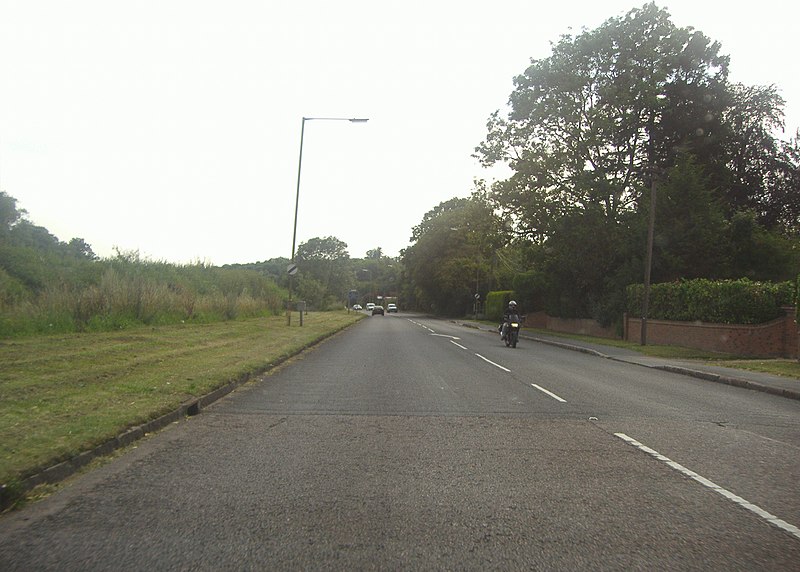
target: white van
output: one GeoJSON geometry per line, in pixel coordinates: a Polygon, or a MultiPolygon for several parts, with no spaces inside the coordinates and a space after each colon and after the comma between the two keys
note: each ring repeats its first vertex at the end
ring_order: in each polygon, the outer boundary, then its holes
{"type": "Polygon", "coordinates": [[[367,303],[366,307],[366,311],[371,312],[375,306],[375,304],[370,302],[371,303],[367,303]]]}

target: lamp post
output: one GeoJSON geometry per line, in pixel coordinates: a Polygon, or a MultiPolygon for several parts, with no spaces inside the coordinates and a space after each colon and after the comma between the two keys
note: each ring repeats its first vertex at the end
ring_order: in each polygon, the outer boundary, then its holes
{"type": "Polygon", "coordinates": [[[295,264],[295,257],[297,226],[299,203],[300,184],[305,122],[313,120],[323,121],[348,121],[352,123],[364,123],[369,120],[366,118],[351,118],[329,117],[302,117],[301,132],[297,182],[293,234],[291,256],[291,261],[287,271],[289,275],[289,299],[287,307],[287,325],[291,326],[291,316],[293,284],[293,275],[297,272],[297,268],[295,264]]]}
{"type": "Polygon", "coordinates": [[[654,176],[651,182],[651,191],[648,230],[644,286],[640,340],[640,345],[644,346],[647,345],[647,324],[649,308],[650,288],[654,235],[654,231],[656,208],[656,180],[654,176]]]}

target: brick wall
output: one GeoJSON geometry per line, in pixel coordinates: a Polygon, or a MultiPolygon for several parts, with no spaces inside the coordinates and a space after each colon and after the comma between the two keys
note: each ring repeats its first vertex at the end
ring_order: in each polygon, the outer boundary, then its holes
{"type": "Polygon", "coordinates": [[[565,319],[548,316],[545,312],[537,312],[526,315],[525,326],[558,332],[616,339],[620,338],[613,329],[601,326],[597,321],[589,319],[565,319]]]}
{"type": "MultiPolygon", "coordinates": [[[[739,325],[648,320],[647,327],[647,342],[658,345],[672,345],[753,357],[767,357],[798,358],[799,340],[795,308],[786,308],[786,316],[764,324],[752,325],[739,325]]],[[[625,325],[625,340],[641,343],[641,319],[627,317],[625,325]]]]}
{"type": "MultiPolygon", "coordinates": [[[[796,321],[796,307],[786,307],[786,316],[764,324],[752,325],[738,325],[648,320],[647,342],[657,345],[671,345],[752,357],[763,357],[800,358],[800,338],[796,321]]],[[[551,331],[617,339],[619,338],[612,328],[604,328],[594,320],[553,318],[542,311],[527,314],[525,325],[533,328],[546,329],[551,331]]],[[[624,321],[624,340],[641,343],[641,319],[626,317],[624,321]]]]}

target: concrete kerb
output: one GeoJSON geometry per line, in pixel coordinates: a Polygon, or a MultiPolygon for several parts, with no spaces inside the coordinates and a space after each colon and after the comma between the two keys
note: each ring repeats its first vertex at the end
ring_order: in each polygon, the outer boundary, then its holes
{"type": "Polygon", "coordinates": [[[243,384],[272,370],[294,357],[358,322],[354,322],[325,334],[293,351],[279,357],[264,367],[251,372],[242,374],[233,380],[207,394],[184,402],[176,409],[140,425],[128,429],[116,437],[92,449],[80,453],[72,458],[46,468],[22,480],[14,498],[0,493],[0,511],[4,510],[23,495],[39,485],[57,483],[67,479],[96,459],[108,456],[118,450],[128,446],[147,435],[158,431],[187,417],[197,415],[206,407],[230,393],[243,384]]]}
{"type": "MultiPolygon", "coordinates": [[[[627,359],[605,354],[597,350],[578,345],[527,335],[520,335],[520,338],[569,350],[576,351],[615,361],[617,361],[692,377],[699,379],[767,393],[793,399],[800,400],[800,391],[772,386],[739,377],[722,375],[714,373],[666,364],[652,364],[642,363],[634,359],[627,359]]],[[[495,329],[489,327],[483,328],[475,324],[453,320],[453,323],[461,326],[480,330],[495,333],[495,329]]]]}

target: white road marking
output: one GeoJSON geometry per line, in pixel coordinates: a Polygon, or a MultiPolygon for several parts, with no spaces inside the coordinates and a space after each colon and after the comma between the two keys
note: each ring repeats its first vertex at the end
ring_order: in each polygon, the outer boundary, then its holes
{"type": "Polygon", "coordinates": [[[548,395],[560,402],[565,403],[567,401],[557,395],[542,387],[536,384],[532,383],[531,382],[531,386],[548,395]]]}
{"type": "Polygon", "coordinates": [[[428,327],[423,324],[417,322],[409,318],[408,317],[408,321],[427,330],[432,333],[434,333],[434,330],[428,327]]]}
{"type": "Polygon", "coordinates": [[[453,336],[442,334],[433,333],[429,335],[440,337],[443,337],[450,338],[453,340],[457,340],[461,339],[461,338],[454,336],[453,336]]]}
{"type": "Polygon", "coordinates": [[[508,372],[512,371],[492,361],[477,353],[475,353],[476,356],[490,364],[493,365],[498,368],[507,372],[508,372]]]}
{"type": "Polygon", "coordinates": [[[450,340],[451,343],[462,349],[466,350],[469,349],[453,340],[450,340]]]}
{"type": "Polygon", "coordinates": [[[615,433],[616,436],[646,453],[663,462],[672,468],[687,476],[764,519],[771,524],[787,532],[800,539],[800,528],[785,521],[727,490],[707,479],[630,437],[623,433],[615,433]]]}

